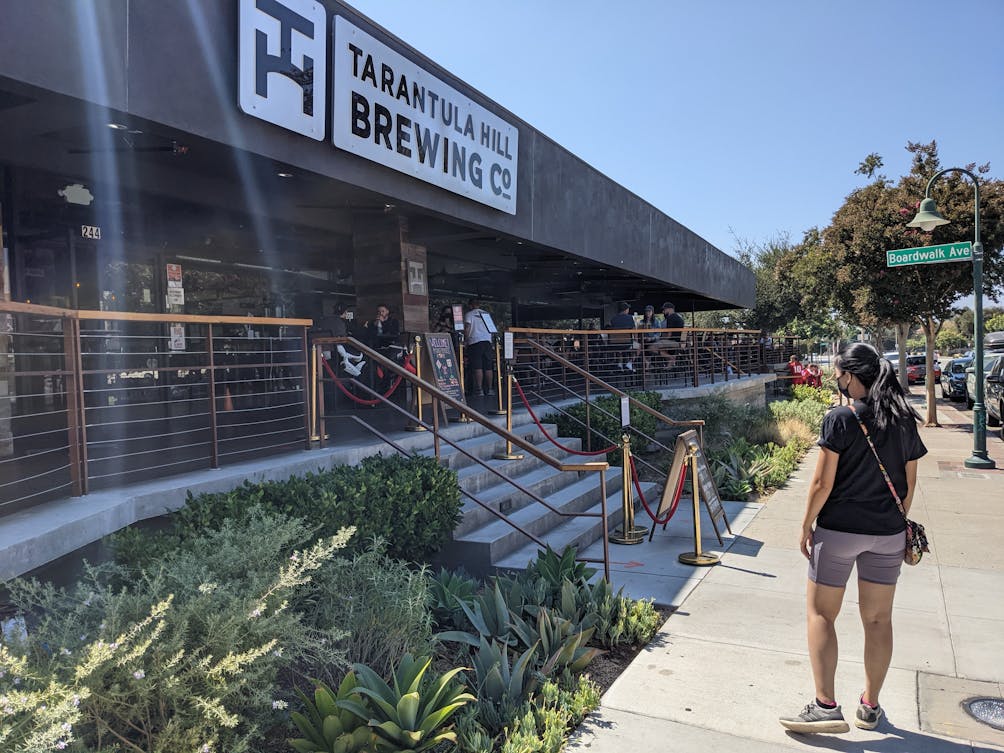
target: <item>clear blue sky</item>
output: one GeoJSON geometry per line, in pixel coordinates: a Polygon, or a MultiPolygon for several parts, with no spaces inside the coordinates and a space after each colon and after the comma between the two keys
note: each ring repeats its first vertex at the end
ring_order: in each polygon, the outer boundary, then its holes
{"type": "Polygon", "coordinates": [[[885,160],[884,174],[896,179],[910,168],[906,142],[938,140],[943,166],[991,162],[993,177],[1004,177],[1004,0],[661,0],[509,0],[490,2],[450,0],[347,0],[354,7],[587,162],[727,252],[735,251],[734,237],[759,242],[784,232],[797,242],[808,227],[826,225],[847,194],[866,180],[853,172],[865,155],[877,151],[885,160]]]}

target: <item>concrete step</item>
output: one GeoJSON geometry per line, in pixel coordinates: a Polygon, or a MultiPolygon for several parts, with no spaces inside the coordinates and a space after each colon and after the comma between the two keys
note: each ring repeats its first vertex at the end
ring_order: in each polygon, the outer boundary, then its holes
{"type": "MultiPolygon", "coordinates": [[[[537,537],[558,553],[568,546],[575,546],[580,552],[602,536],[602,522],[599,517],[580,517],[569,519],[537,537]]],[[[535,559],[541,547],[531,541],[492,561],[492,569],[496,571],[505,570],[521,570],[526,568],[527,564],[535,559]]],[[[617,493],[608,495],[607,506],[608,532],[613,532],[623,519],[623,514],[621,494],[617,493]]],[[[649,528],[650,521],[640,504],[636,504],[635,522],[637,526],[649,528]]],[[[640,485],[647,498],[655,496],[657,485],[645,482],[640,485]]],[[[599,513],[601,505],[597,502],[583,511],[599,513]]]]}
{"type": "MultiPolygon", "coordinates": [[[[518,461],[490,461],[504,464],[500,469],[511,480],[539,497],[546,499],[567,487],[587,478],[593,478],[598,489],[599,479],[598,473],[560,471],[534,458],[532,462],[518,461]],[[512,465],[523,462],[522,473],[513,473],[512,465]]],[[[474,478],[474,469],[468,474],[469,478],[461,480],[461,487],[478,498],[480,502],[501,513],[510,516],[528,505],[537,504],[533,498],[511,483],[480,467],[481,476],[474,478]]],[[[463,537],[482,526],[498,521],[497,517],[480,505],[465,496],[462,500],[463,519],[454,532],[454,540],[463,537]]],[[[611,469],[607,474],[607,487],[610,491],[621,488],[620,469],[611,469]]],[[[573,456],[566,456],[562,453],[555,457],[571,462],[577,459],[573,456]]]]}
{"type": "MultiPolygon", "coordinates": [[[[495,434],[481,428],[481,432],[456,442],[468,453],[482,460],[491,459],[496,453],[503,452],[505,443],[495,434]]],[[[476,464],[473,460],[443,441],[440,446],[440,463],[454,470],[458,470],[476,464]]],[[[531,444],[538,445],[545,443],[554,446],[547,441],[542,432],[533,422],[517,424],[513,428],[513,434],[531,444]]],[[[434,454],[434,448],[429,447],[422,450],[419,454],[430,456],[434,454]]],[[[580,440],[568,440],[567,446],[578,449],[580,440]]],[[[544,425],[553,436],[556,432],[554,425],[544,425]]],[[[519,453],[519,447],[513,450],[519,453]]]]}

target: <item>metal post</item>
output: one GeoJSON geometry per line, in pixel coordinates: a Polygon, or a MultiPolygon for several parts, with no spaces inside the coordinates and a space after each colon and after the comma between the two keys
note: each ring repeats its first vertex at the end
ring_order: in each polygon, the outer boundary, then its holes
{"type": "Polygon", "coordinates": [[[431,406],[433,416],[434,454],[438,462],[441,458],[440,451],[440,429],[439,418],[440,404],[437,398],[433,398],[431,406]]]}
{"type": "Polygon", "coordinates": [[[498,338],[493,336],[493,340],[495,351],[496,379],[497,385],[498,405],[498,409],[488,412],[493,415],[505,415],[506,411],[503,406],[502,385],[502,364],[500,344],[498,338]]]}
{"type": "Polygon", "coordinates": [[[973,251],[974,302],[975,313],[974,318],[974,361],[976,381],[976,391],[973,409],[973,454],[963,462],[966,467],[977,469],[994,469],[996,465],[993,459],[989,458],[986,443],[986,413],[984,383],[984,362],[983,307],[982,303],[983,293],[983,248],[979,238],[979,194],[977,185],[975,240],[973,251]]]}
{"type": "Polygon", "coordinates": [[[406,430],[416,432],[427,431],[426,427],[422,425],[423,417],[422,396],[422,391],[420,386],[422,377],[421,337],[416,335],[414,339],[414,362],[416,373],[416,383],[415,387],[416,405],[416,412],[417,422],[409,425],[405,427],[406,430]]]}
{"type": "Polygon", "coordinates": [[[607,510],[606,477],[606,470],[600,470],[600,488],[601,504],[602,526],[602,533],[604,568],[604,577],[608,584],[610,582],[609,557],[609,524],[607,510]]]}
{"type": "MultiPolygon", "coordinates": [[[[507,361],[506,366],[507,411],[506,412],[506,429],[511,435],[512,429],[512,385],[514,381],[514,377],[511,371],[511,366],[507,361]]],[[[505,452],[495,454],[493,458],[503,460],[516,460],[523,459],[524,455],[520,453],[514,453],[511,440],[507,438],[505,452]]]]}
{"type": "MultiPolygon", "coordinates": [[[[308,355],[310,350],[307,327],[302,327],[301,347],[303,370],[303,397],[304,419],[305,434],[304,439],[304,450],[311,450],[311,422],[310,409],[311,375],[309,368],[309,360],[308,355]]],[[[209,324],[210,330],[213,325],[209,324]]]]}
{"type": "Polygon", "coordinates": [[[719,564],[720,558],[714,554],[703,553],[700,528],[699,477],[697,460],[695,452],[689,452],[687,461],[692,465],[693,528],[695,545],[695,551],[683,553],[678,556],[678,561],[682,563],[697,566],[710,566],[719,564]]]}
{"type": "Polygon", "coordinates": [[[644,529],[637,529],[634,524],[634,513],[631,486],[630,457],[630,436],[625,432],[621,438],[622,476],[622,509],[623,519],[620,529],[610,536],[611,543],[631,545],[640,544],[644,539],[644,529]]]}
{"type": "Polygon", "coordinates": [[[66,397],[67,426],[69,450],[70,475],[72,484],[72,496],[82,496],[83,492],[81,457],[80,428],[80,407],[78,403],[79,392],[77,383],[82,377],[76,367],[76,355],[77,339],[75,329],[77,320],[65,317],[62,321],[64,340],[64,389],[66,397]]]}
{"type": "Polygon", "coordinates": [[[214,349],[212,329],[212,323],[207,324],[206,346],[209,359],[209,415],[211,438],[211,447],[210,468],[219,469],[218,427],[216,405],[216,391],[215,368],[214,349]]]}
{"type": "MultiPolygon", "coordinates": [[[[317,372],[314,382],[313,391],[317,407],[316,412],[317,426],[319,441],[319,446],[323,449],[326,445],[327,434],[326,430],[324,388],[323,375],[321,372],[317,372]]],[[[317,363],[323,357],[322,346],[316,344],[313,349],[314,351],[314,362],[317,363]]]]}
{"type": "MultiPolygon", "coordinates": [[[[463,340],[463,334],[460,335],[458,345],[458,351],[460,386],[464,404],[468,404],[466,396],[466,392],[465,369],[464,364],[465,346],[463,340]]],[[[473,421],[464,411],[460,411],[458,422],[463,423],[467,423],[473,421]]]]}

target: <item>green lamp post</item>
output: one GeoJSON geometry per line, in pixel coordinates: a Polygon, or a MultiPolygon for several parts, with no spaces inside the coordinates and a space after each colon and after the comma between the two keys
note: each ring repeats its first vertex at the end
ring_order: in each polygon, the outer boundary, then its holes
{"type": "Polygon", "coordinates": [[[926,232],[950,222],[937,209],[935,200],[929,196],[933,182],[942,175],[951,172],[961,173],[971,178],[975,188],[975,235],[972,253],[975,315],[974,320],[974,373],[976,380],[973,413],[973,455],[964,461],[965,467],[979,469],[992,469],[996,467],[994,462],[988,455],[986,447],[986,412],[984,390],[983,310],[982,302],[983,292],[983,251],[979,231],[979,180],[972,172],[961,168],[948,168],[940,171],[931,177],[925,190],[925,196],[915,217],[907,226],[919,228],[926,232]]]}

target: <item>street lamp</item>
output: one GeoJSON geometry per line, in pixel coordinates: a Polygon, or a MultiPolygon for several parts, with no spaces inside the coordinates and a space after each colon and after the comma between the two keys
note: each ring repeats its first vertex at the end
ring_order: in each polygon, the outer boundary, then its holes
{"type": "Polygon", "coordinates": [[[975,235],[972,253],[975,309],[974,324],[974,373],[976,380],[976,391],[973,409],[973,454],[963,462],[967,468],[992,469],[996,467],[994,461],[988,457],[986,446],[986,408],[984,402],[983,301],[983,250],[979,233],[979,180],[972,172],[961,168],[948,168],[938,172],[929,179],[925,192],[925,196],[914,219],[906,225],[929,232],[938,226],[948,224],[949,220],[938,212],[935,200],[930,197],[931,187],[935,180],[945,173],[954,172],[965,174],[973,181],[975,190],[975,235]]]}

